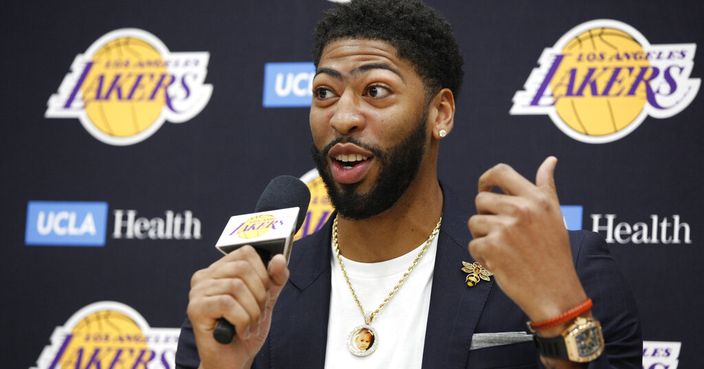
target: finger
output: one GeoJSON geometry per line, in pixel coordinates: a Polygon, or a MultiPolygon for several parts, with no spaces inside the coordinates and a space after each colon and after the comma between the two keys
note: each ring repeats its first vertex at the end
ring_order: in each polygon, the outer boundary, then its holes
{"type": "Polygon", "coordinates": [[[478,214],[496,215],[501,214],[517,216],[525,212],[529,205],[525,198],[515,196],[483,191],[484,192],[479,192],[475,198],[475,205],[478,214]]]}
{"type": "Polygon", "coordinates": [[[284,256],[280,254],[273,257],[269,263],[268,267],[268,271],[272,282],[269,291],[269,295],[271,296],[272,302],[275,302],[280,292],[288,280],[289,276],[289,271],[287,266],[287,262],[284,256]]]}
{"type": "Polygon", "coordinates": [[[208,297],[222,295],[229,295],[242,304],[245,309],[252,316],[256,316],[264,309],[266,301],[266,292],[262,285],[257,292],[253,290],[241,279],[217,279],[192,289],[192,295],[208,297]]]}
{"type": "Polygon", "coordinates": [[[503,164],[498,164],[488,170],[481,175],[478,182],[478,191],[480,192],[484,191],[491,192],[492,187],[497,187],[507,194],[512,195],[522,195],[527,194],[534,189],[535,185],[519,174],[511,166],[501,163],[503,164]]]}
{"type": "Polygon", "coordinates": [[[488,268],[486,261],[484,258],[485,246],[486,242],[484,237],[480,238],[475,238],[469,242],[468,247],[469,252],[473,259],[478,262],[484,266],[488,268]]]}
{"type": "MultiPolygon", "coordinates": [[[[249,245],[245,245],[224,256],[212,264],[208,267],[211,271],[216,270],[222,271],[221,267],[225,264],[240,260],[245,260],[251,265],[254,271],[258,274],[260,278],[265,279],[268,277],[264,264],[254,248],[249,245]]],[[[234,275],[220,275],[218,276],[231,277],[234,275]]]]}
{"type": "Polygon", "coordinates": [[[545,188],[556,194],[556,187],[554,179],[554,173],[557,163],[557,158],[553,156],[548,156],[543,162],[538,169],[536,176],[536,185],[541,188],[545,188]]]}
{"type": "Polygon", "coordinates": [[[252,322],[251,318],[243,306],[230,295],[218,295],[216,296],[201,297],[189,303],[188,310],[188,316],[193,325],[194,329],[197,327],[203,330],[210,331],[214,330],[218,319],[224,317],[227,321],[236,326],[236,332],[244,332],[252,322]]]}
{"type": "Polygon", "coordinates": [[[230,290],[234,292],[234,297],[238,305],[244,309],[248,316],[247,326],[256,323],[261,316],[263,309],[265,309],[265,299],[262,300],[261,303],[257,300],[251,290],[250,290],[242,283],[236,283],[240,280],[233,280],[230,290]]]}
{"type": "Polygon", "coordinates": [[[289,271],[287,266],[287,262],[285,258],[282,254],[278,254],[273,257],[270,262],[268,266],[268,272],[271,278],[272,282],[272,287],[276,286],[281,287],[288,281],[289,271]]]}
{"type": "Polygon", "coordinates": [[[473,238],[475,239],[483,237],[490,233],[492,229],[496,228],[497,216],[493,215],[484,215],[480,214],[471,216],[468,221],[468,227],[473,238]]]}
{"type": "Polygon", "coordinates": [[[257,252],[251,245],[247,245],[238,249],[242,254],[244,259],[247,260],[254,269],[254,270],[262,280],[268,280],[268,274],[266,270],[266,266],[257,252]]]}
{"type": "Polygon", "coordinates": [[[247,286],[250,290],[254,291],[255,296],[259,299],[264,299],[266,291],[269,285],[268,275],[264,278],[254,271],[252,266],[248,261],[240,260],[223,265],[220,270],[213,273],[213,279],[223,279],[227,280],[234,279],[241,279],[247,286]]]}
{"type": "Polygon", "coordinates": [[[211,271],[209,278],[231,278],[238,277],[246,272],[253,272],[263,281],[268,280],[268,274],[264,265],[261,259],[253,247],[247,245],[232,252],[211,265],[209,268],[211,271]]]}

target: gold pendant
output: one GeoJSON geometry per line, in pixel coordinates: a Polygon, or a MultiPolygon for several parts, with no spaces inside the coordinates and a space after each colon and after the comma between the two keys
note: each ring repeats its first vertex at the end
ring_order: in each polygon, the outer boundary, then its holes
{"type": "Polygon", "coordinates": [[[465,281],[468,287],[472,287],[479,283],[482,280],[487,281],[491,281],[490,277],[494,274],[477,262],[469,263],[462,260],[463,267],[460,269],[464,272],[468,274],[465,281]]]}
{"type": "Polygon", "coordinates": [[[357,327],[350,333],[347,340],[348,348],[353,355],[361,357],[367,356],[371,354],[376,350],[378,343],[378,337],[375,330],[368,323],[357,327]]]}

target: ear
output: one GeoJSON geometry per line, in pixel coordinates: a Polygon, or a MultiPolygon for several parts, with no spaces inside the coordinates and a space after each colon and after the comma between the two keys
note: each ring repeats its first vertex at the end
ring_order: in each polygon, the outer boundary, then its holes
{"type": "Polygon", "coordinates": [[[430,111],[429,114],[429,124],[432,130],[433,137],[437,140],[444,139],[440,132],[444,131],[446,137],[452,130],[454,123],[455,104],[454,95],[451,90],[447,88],[443,88],[432,99],[429,106],[430,111]]]}

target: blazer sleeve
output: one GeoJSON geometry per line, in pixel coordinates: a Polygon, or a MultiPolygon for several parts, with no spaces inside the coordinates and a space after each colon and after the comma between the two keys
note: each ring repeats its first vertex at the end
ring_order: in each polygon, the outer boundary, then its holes
{"type": "Polygon", "coordinates": [[[176,355],[175,358],[175,369],[197,369],[200,363],[194,336],[191,324],[189,320],[187,318],[181,326],[181,331],[179,336],[176,355]]]}
{"type": "MultiPolygon", "coordinates": [[[[175,369],[196,369],[200,366],[200,361],[191,324],[189,320],[186,318],[181,327],[175,359],[175,369]]],[[[261,363],[268,363],[268,357],[267,353],[269,344],[268,339],[253,363],[251,368],[256,369],[262,367],[268,367],[268,365],[264,365],[261,363]]]]}
{"type": "Polygon", "coordinates": [[[581,231],[572,238],[572,248],[578,275],[587,294],[595,302],[591,313],[601,322],[605,343],[605,352],[596,360],[588,365],[588,369],[642,369],[642,337],[639,317],[634,297],[618,267],[610,254],[606,244],[602,237],[596,233],[585,231],[581,231]]]}

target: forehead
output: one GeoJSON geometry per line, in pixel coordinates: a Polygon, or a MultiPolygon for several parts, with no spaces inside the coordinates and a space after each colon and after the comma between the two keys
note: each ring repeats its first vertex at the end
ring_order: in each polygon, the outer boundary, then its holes
{"type": "Polygon", "coordinates": [[[344,72],[351,70],[362,64],[369,63],[374,63],[385,64],[403,74],[416,73],[410,62],[398,56],[397,49],[387,41],[364,39],[346,38],[333,41],[327,44],[323,50],[318,65],[318,69],[325,68],[330,68],[344,72]]]}

